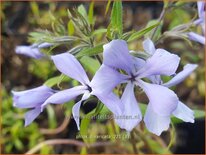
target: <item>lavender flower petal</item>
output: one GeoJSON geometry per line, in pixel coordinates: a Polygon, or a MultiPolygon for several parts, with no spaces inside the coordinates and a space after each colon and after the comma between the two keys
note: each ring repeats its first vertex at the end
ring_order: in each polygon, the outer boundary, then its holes
{"type": "Polygon", "coordinates": [[[25,55],[29,57],[36,58],[34,59],[39,59],[45,56],[44,55],[44,54],[40,52],[41,51],[37,48],[32,48],[32,46],[18,46],[15,48],[15,52],[18,54],[25,55]]]}
{"type": "Polygon", "coordinates": [[[78,130],[80,130],[80,125],[79,127],[80,122],[79,124],[80,112],[80,108],[82,101],[83,101],[89,98],[90,96],[90,92],[88,91],[86,91],[83,96],[82,99],[73,106],[72,111],[73,117],[76,123],[78,130]]]}
{"type": "Polygon", "coordinates": [[[129,82],[126,87],[121,98],[122,104],[123,102],[124,109],[123,114],[123,118],[124,118],[121,123],[120,127],[126,129],[128,131],[132,131],[133,128],[138,125],[138,124],[142,119],[142,115],[136,99],[134,93],[134,84],[133,84],[130,82],[129,82]]]}
{"type": "Polygon", "coordinates": [[[114,68],[118,69],[122,69],[126,71],[129,75],[131,72],[133,67],[132,63],[132,59],[129,53],[129,52],[126,41],[122,40],[114,40],[103,46],[104,50],[103,55],[104,60],[103,63],[108,66],[114,68]]]}
{"type": "Polygon", "coordinates": [[[124,108],[120,99],[113,93],[107,94],[97,93],[93,93],[93,95],[94,95],[109,109],[114,115],[115,116],[120,116],[122,114],[123,108],[124,108]]]}
{"type": "Polygon", "coordinates": [[[194,122],[194,113],[191,109],[181,102],[178,102],[178,105],[176,109],[173,113],[174,116],[184,121],[185,122],[195,123],[194,122]]]}
{"type": "Polygon", "coordinates": [[[160,85],[147,83],[139,79],[138,84],[144,91],[149,99],[149,101],[155,113],[156,113],[161,116],[170,116],[172,113],[177,107],[178,102],[179,100],[176,94],[172,91],[166,87],[160,85]]]}
{"type": "Polygon", "coordinates": [[[59,54],[51,57],[54,62],[55,65],[59,71],[68,76],[72,78],[77,80],[78,81],[82,84],[84,85],[89,84],[89,80],[82,66],[81,65],[74,56],[68,53],[62,53],[64,54],[59,54]]]}
{"type": "Polygon", "coordinates": [[[204,8],[205,10],[205,5],[204,1],[199,1],[197,2],[198,14],[199,18],[205,19],[203,18],[205,18],[205,14],[203,13],[205,13],[204,8]]]}
{"type": "Polygon", "coordinates": [[[160,136],[163,131],[168,130],[170,122],[170,116],[160,116],[159,113],[156,113],[153,108],[151,103],[149,103],[147,107],[146,112],[144,117],[144,121],[146,126],[149,131],[159,136],[160,136]]]}
{"type": "Polygon", "coordinates": [[[25,126],[27,126],[33,122],[38,116],[41,112],[41,108],[39,107],[36,108],[29,111],[25,114],[25,126]]]}
{"type": "Polygon", "coordinates": [[[171,87],[180,83],[181,82],[193,72],[197,67],[197,65],[195,64],[188,64],[184,66],[183,71],[180,72],[169,81],[168,82],[163,84],[163,86],[170,87],[171,87]]]}
{"type": "Polygon", "coordinates": [[[38,48],[47,48],[52,46],[54,44],[51,43],[45,42],[40,44],[39,43],[38,48]]]}
{"type": "Polygon", "coordinates": [[[12,91],[13,97],[13,104],[15,107],[22,108],[31,108],[39,106],[48,98],[52,95],[54,94],[54,90],[44,85],[42,86],[28,90],[18,92],[14,91],[12,91]]]}
{"type": "Polygon", "coordinates": [[[173,54],[170,53],[163,49],[157,49],[153,55],[151,57],[147,59],[145,65],[136,73],[139,78],[147,77],[153,75],[165,75],[169,76],[175,73],[179,64],[180,59],[177,55],[173,54]]]}
{"type": "Polygon", "coordinates": [[[91,82],[90,85],[93,88],[91,89],[97,93],[102,93],[107,94],[112,92],[113,88],[119,84],[127,78],[127,76],[122,74],[121,74],[115,70],[103,64],[96,73],[91,82]]]}
{"type": "Polygon", "coordinates": [[[205,37],[200,35],[193,32],[192,32],[188,33],[188,35],[189,39],[200,43],[203,44],[205,44],[205,37]]]}
{"type": "Polygon", "coordinates": [[[135,66],[133,70],[134,73],[141,69],[144,65],[145,65],[146,61],[140,58],[139,58],[132,56],[134,66],[135,66]]]}
{"type": "Polygon", "coordinates": [[[155,53],[155,49],[156,50],[154,45],[151,39],[147,38],[149,39],[144,40],[143,43],[143,47],[146,52],[151,55],[153,55],[155,53]]]}
{"type": "Polygon", "coordinates": [[[50,103],[53,104],[62,104],[71,100],[75,98],[81,94],[85,93],[85,92],[87,88],[86,86],[77,86],[70,89],[68,89],[61,91],[60,91],[56,93],[50,97],[41,105],[41,109],[43,110],[43,109],[46,105],[50,103]]]}

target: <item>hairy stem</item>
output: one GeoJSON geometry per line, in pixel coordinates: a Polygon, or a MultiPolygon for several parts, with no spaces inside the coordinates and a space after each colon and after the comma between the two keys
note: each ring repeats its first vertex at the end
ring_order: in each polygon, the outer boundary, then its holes
{"type": "MultiPolygon", "coordinates": [[[[161,22],[163,19],[165,15],[165,13],[167,9],[167,7],[164,7],[159,17],[158,22],[161,22]]],[[[159,26],[155,27],[155,28],[152,32],[151,36],[151,40],[153,40],[156,32],[159,26]]]]}

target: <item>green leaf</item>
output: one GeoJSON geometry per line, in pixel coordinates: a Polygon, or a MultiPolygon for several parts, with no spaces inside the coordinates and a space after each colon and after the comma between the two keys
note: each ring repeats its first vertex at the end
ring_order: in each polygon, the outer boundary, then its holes
{"type": "Polygon", "coordinates": [[[37,3],[33,1],[34,2],[30,2],[30,5],[32,12],[36,18],[39,18],[40,16],[39,7],[37,3]]]}
{"type": "Polygon", "coordinates": [[[62,74],[62,75],[51,78],[47,80],[44,84],[45,85],[49,87],[53,87],[53,86],[61,84],[59,83],[61,82],[65,82],[70,80],[70,78],[69,78],[65,75],[62,74]]]}
{"type": "Polygon", "coordinates": [[[156,23],[152,25],[141,30],[137,32],[133,33],[133,35],[131,35],[127,41],[129,42],[134,40],[137,39],[141,38],[142,36],[149,32],[154,28],[160,24],[161,23],[156,23]]]}
{"type": "Polygon", "coordinates": [[[157,28],[154,35],[153,32],[155,31],[151,31],[148,33],[146,33],[144,37],[147,38],[148,37],[152,37],[153,35],[153,39],[151,40],[156,41],[157,41],[160,36],[161,38],[162,32],[163,21],[159,22],[159,20],[155,19],[157,20],[150,20],[147,24],[146,28],[158,23],[160,24],[158,26],[157,24],[157,28]]]}
{"type": "Polygon", "coordinates": [[[108,0],[105,12],[105,16],[106,15],[110,7],[111,1],[112,0],[108,0]]]}
{"type": "Polygon", "coordinates": [[[17,138],[18,139],[15,139],[14,143],[15,147],[19,150],[23,150],[24,146],[21,140],[17,138]]]}
{"type": "Polygon", "coordinates": [[[88,18],[89,23],[92,25],[94,24],[94,20],[93,16],[94,12],[93,13],[94,9],[94,1],[92,1],[89,7],[88,18]]]}
{"type": "Polygon", "coordinates": [[[48,116],[48,120],[49,128],[52,129],[50,128],[55,128],[57,125],[56,117],[54,116],[56,116],[54,110],[51,105],[48,105],[46,108],[48,116]]]}
{"type": "Polygon", "coordinates": [[[83,17],[87,17],[87,12],[84,6],[81,4],[82,5],[78,6],[78,11],[83,17]]]}
{"type": "Polygon", "coordinates": [[[113,6],[111,14],[111,23],[110,23],[112,26],[113,31],[119,33],[117,34],[121,36],[123,31],[122,15],[122,9],[123,11],[122,7],[122,3],[121,0],[116,0],[113,2],[113,6]]]}
{"type": "Polygon", "coordinates": [[[78,53],[76,56],[78,58],[85,56],[93,56],[103,52],[103,44],[101,44],[94,47],[90,48],[87,48],[78,53]]]}
{"type": "Polygon", "coordinates": [[[89,154],[87,152],[87,147],[82,147],[81,150],[80,154],[83,155],[89,154]]]}
{"type": "Polygon", "coordinates": [[[99,69],[100,65],[98,61],[98,60],[92,58],[87,56],[85,56],[81,58],[80,61],[82,65],[83,65],[87,72],[88,70],[93,76],[95,74],[98,69],[99,69]]]}
{"type": "Polygon", "coordinates": [[[146,104],[140,103],[140,105],[139,103],[142,114],[143,116],[145,114],[147,106],[146,104]]]}
{"type": "Polygon", "coordinates": [[[73,35],[75,30],[74,27],[72,20],[69,20],[68,25],[68,35],[71,36],[73,35]]]}
{"type": "Polygon", "coordinates": [[[101,102],[98,102],[97,107],[93,110],[87,114],[85,116],[82,120],[81,122],[80,129],[80,133],[82,137],[84,142],[87,143],[90,141],[86,138],[88,134],[87,130],[88,132],[88,127],[91,121],[91,118],[95,116],[100,113],[100,112],[104,106],[101,102]]]}
{"type": "Polygon", "coordinates": [[[104,33],[108,32],[107,31],[107,29],[101,28],[103,29],[98,29],[94,31],[93,32],[92,34],[93,36],[98,35],[104,33]]]}

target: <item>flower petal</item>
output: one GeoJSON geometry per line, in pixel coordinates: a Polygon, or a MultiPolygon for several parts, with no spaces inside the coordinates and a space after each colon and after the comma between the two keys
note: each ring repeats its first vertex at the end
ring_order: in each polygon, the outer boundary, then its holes
{"type": "Polygon", "coordinates": [[[18,46],[15,48],[15,52],[18,54],[24,55],[30,57],[37,59],[39,59],[43,57],[44,56],[43,52],[42,54],[38,48],[32,48],[32,46],[18,46]]]}
{"type": "Polygon", "coordinates": [[[107,94],[112,92],[113,88],[125,80],[128,77],[125,75],[121,74],[115,70],[103,64],[98,71],[97,71],[90,84],[90,87],[92,87],[92,90],[97,93],[102,93],[107,94]]]}
{"type": "Polygon", "coordinates": [[[79,126],[80,122],[79,124],[80,114],[80,108],[82,101],[83,101],[89,98],[90,96],[90,92],[88,91],[86,91],[83,96],[82,99],[73,106],[72,111],[73,117],[76,123],[78,130],[80,130],[80,124],[79,126]]]}
{"type": "Polygon", "coordinates": [[[188,35],[189,39],[200,43],[204,45],[205,43],[205,37],[200,35],[193,32],[192,32],[188,33],[188,35]]]}
{"type": "Polygon", "coordinates": [[[52,95],[53,95],[55,91],[48,87],[44,85],[42,86],[28,90],[18,92],[14,91],[12,91],[13,97],[13,104],[15,107],[22,108],[32,108],[38,106],[39,106],[43,103],[44,103],[46,99],[47,99],[52,95]]]}
{"type": "Polygon", "coordinates": [[[153,84],[156,84],[161,85],[162,83],[161,76],[159,75],[156,75],[147,77],[153,84]]]}
{"type": "Polygon", "coordinates": [[[170,116],[172,113],[176,108],[179,100],[176,94],[172,91],[166,87],[160,85],[154,84],[150,84],[145,82],[139,79],[138,84],[144,91],[149,99],[151,105],[155,113],[156,113],[161,116],[170,116]]]}
{"type": "Polygon", "coordinates": [[[120,99],[113,93],[107,94],[97,93],[93,93],[93,95],[94,95],[109,109],[114,115],[115,116],[119,116],[121,115],[123,110],[123,106],[120,99]]]}
{"type": "Polygon", "coordinates": [[[25,114],[25,126],[27,126],[33,122],[38,116],[41,112],[41,108],[39,107],[36,108],[29,111],[25,114]]]}
{"type": "Polygon", "coordinates": [[[78,81],[82,84],[84,85],[89,84],[89,80],[82,66],[81,65],[74,56],[68,53],[62,53],[64,54],[59,54],[51,57],[54,62],[55,65],[59,71],[68,76],[72,78],[77,80],[78,81]]]}
{"type": "Polygon", "coordinates": [[[154,110],[151,104],[149,103],[147,107],[146,112],[144,117],[144,121],[146,126],[149,131],[159,136],[160,136],[163,131],[168,130],[170,122],[170,116],[161,116],[157,113],[154,110]]]}
{"type": "Polygon", "coordinates": [[[151,39],[147,38],[147,39],[143,41],[143,47],[144,49],[148,54],[153,55],[154,54],[156,49],[154,45],[154,44],[151,39]]]}
{"type": "Polygon", "coordinates": [[[117,69],[122,69],[126,71],[129,75],[132,71],[132,67],[133,69],[132,63],[132,59],[128,49],[126,41],[122,40],[112,40],[111,42],[103,46],[104,50],[103,55],[104,60],[103,62],[104,64],[117,69]]]}
{"type": "Polygon", "coordinates": [[[54,44],[46,42],[40,44],[39,43],[38,48],[47,48],[53,46],[51,45],[55,45],[54,44]]]}
{"type": "Polygon", "coordinates": [[[180,59],[179,56],[170,53],[163,49],[157,49],[155,52],[151,57],[147,59],[145,65],[136,73],[139,78],[147,77],[153,75],[165,75],[169,76],[175,73],[179,64],[180,59]]]}
{"type": "Polygon", "coordinates": [[[205,18],[204,11],[205,13],[204,9],[205,11],[205,5],[204,1],[198,1],[197,4],[198,12],[199,18],[203,18],[201,19],[205,18]]]}
{"type": "Polygon", "coordinates": [[[128,131],[131,132],[134,127],[138,125],[138,124],[142,119],[142,115],[136,99],[134,93],[134,84],[133,84],[130,82],[129,82],[126,87],[121,98],[122,103],[123,103],[124,108],[123,114],[123,118],[121,127],[122,127],[128,131]]]}
{"type": "Polygon", "coordinates": [[[166,83],[162,84],[164,85],[162,86],[171,87],[180,83],[181,82],[188,76],[196,69],[198,65],[194,64],[188,64],[184,66],[183,70],[174,76],[171,80],[166,83]]]}
{"type": "Polygon", "coordinates": [[[75,98],[81,94],[83,94],[87,89],[87,87],[85,86],[77,86],[70,89],[68,89],[61,91],[60,91],[56,93],[47,99],[41,106],[42,110],[43,110],[43,109],[46,105],[50,103],[53,104],[62,104],[71,100],[75,98]]]}
{"type": "Polygon", "coordinates": [[[133,73],[135,73],[139,70],[145,65],[146,61],[140,58],[139,58],[132,56],[134,66],[133,73]]]}
{"type": "Polygon", "coordinates": [[[195,123],[194,122],[194,113],[191,109],[181,102],[179,102],[177,107],[175,111],[173,113],[174,116],[184,121],[185,122],[195,123]]]}

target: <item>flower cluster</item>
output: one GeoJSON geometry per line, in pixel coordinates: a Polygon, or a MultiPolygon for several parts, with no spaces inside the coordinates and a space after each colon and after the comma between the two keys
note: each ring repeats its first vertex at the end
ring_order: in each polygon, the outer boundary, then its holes
{"type": "Polygon", "coordinates": [[[171,53],[163,49],[156,49],[153,43],[150,39],[146,39],[143,43],[144,50],[149,55],[148,59],[141,59],[131,55],[132,51],[129,51],[126,41],[122,40],[113,40],[103,46],[103,63],[90,82],[89,78],[81,65],[73,55],[66,53],[51,56],[51,58],[58,70],[69,77],[79,81],[81,85],[61,91],[53,90],[44,85],[30,90],[19,92],[13,92],[14,107],[23,108],[34,108],[25,114],[25,125],[29,125],[43,110],[47,104],[62,104],[76,98],[77,96],[82,95],[82,99],[73,106],[72,111],[73,116],[79,130],[79,113],[82,102],[86,100],[92,95],[96,97],[114,114],[115,122],[123,129],[130,131],[137,126],[142,119],[142,117],[148,130],[157,135],[159,135],[165,130],[169,129],[170,119],[171,115],[172,115],[186,122],[194,123],[194,112],[180,101],[175,93],[168,88],[180,83],[196,69],[197,65],[193,64],[187,64],[181,72],[176,73],[180,60],[179,56],[171,53]],[[138,87],[142,89],[148,97],[149,101],[145,115],[143,117],[138,102],[136,99],[134,91],[134,87],[138,87]],[[113,91],[116,86],[120,84],[122,87],[124,82],[126,85],[121,96],[116,95],[113,91]],[[172,76],[171,80],[165,83],[164,84],[161,78],[163,76],[172,76]],[[130,119],[126,119],[120,116],[135,116],[130,119]]]}

